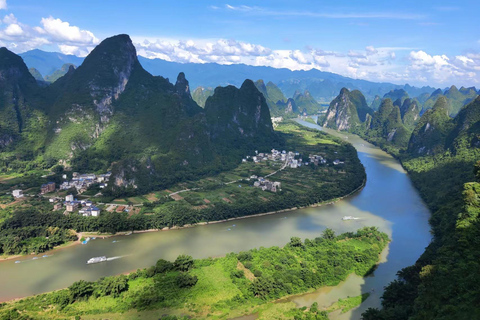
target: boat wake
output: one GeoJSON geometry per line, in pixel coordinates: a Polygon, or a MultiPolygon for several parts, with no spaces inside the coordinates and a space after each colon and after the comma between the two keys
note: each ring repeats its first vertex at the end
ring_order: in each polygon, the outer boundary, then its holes
{"type": "Polygon", "coordinates": [[[110,261],[120,259],[126,256],[116,256],[114,257],[109,257],[108,256],[107,261],[110,261]]]}

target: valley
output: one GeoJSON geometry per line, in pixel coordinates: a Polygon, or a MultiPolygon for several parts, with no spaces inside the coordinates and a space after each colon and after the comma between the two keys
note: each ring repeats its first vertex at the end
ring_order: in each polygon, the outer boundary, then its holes
{"type": "Polygon", "coordinates": [[[0,111],[0,320],[96,319],[225,320],[480,320],[480,89],[480,43],[471,31],[479,29],[472,0],[458,5],[446,1],[391,4],[379,1],[346,4],[299,1],[225,3],[216,1],[112,3],[51,0],[40,5],[34,1],[0,0],[0,111]]]}
{"type": "MultiPolygon", "coordinates": [[[[350,141],[358,150],[358,155],[365,168],[368,177],[366,185],[359,193],[330,205],[303,209],[271,215],[163,232],[155,232],[105,239],[97,239],[84,246],[77,246],[55,252],[54,256],[33,261],[28,257],[25,263],[14,264],[13,261],[0,263],[2,278],[0,279],[8,288],[21,274],[24,279],[22,283],[15,286],[15,291],[9,291],[11,297],[48,291],[69,286],[74,281],[82,279],[93,281],[103,276],[108,276],[151,266],[160,258],[173,261],[180,253],[188,254],[196,258],[216,257],[232,252],[237,252],[259,247],[284,246],[293,235],[303,238],[315,238],[326,228],[332,228],[336,234],[356,230],[364,226],[376,225],[392,239],[388,251],[383,251],[380,263],[372,278],[350,277],[333,290],[321,291],[304,299],[299,298],[296,303],[309,306],[315,300],[321,308],[326,308],[340,298],[352,297],[367,292],[371,293],[370,297],[363,302],[360,309],[355,309],[343,314],[343,319],[355,318],[368,307],[376,307],[380,305],[380,297],[383,286],[394,279],[398,270],[415,262],[430,240],[428,221],[429,213],[398,162],[376,147],[352,135],[340,133],[341,140],[347,135],[350,141]],[[85,261],[92,257],[105,254],[109,256],[122,258],[86,269],[85,261]],[[347,215],[359,217],[363,219],[349,222],[342,221],[342,217],[347,215]],[[39,277],[25,277],[34,269],[39,277]],[[392,196],[402,189],[402,196],[392,196]],[[61,273],[54,271],[61,269],[61,273]]],[[[303,125],[312,125],[302,121],[303,125]]],[[[332,134],[337,133],[326,130],[332,134]]]]}

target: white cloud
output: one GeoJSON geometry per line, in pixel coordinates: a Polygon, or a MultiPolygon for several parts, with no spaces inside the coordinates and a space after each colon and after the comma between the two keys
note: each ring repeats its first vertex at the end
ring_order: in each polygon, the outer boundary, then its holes
{"type": "Polygon", "coordinates": [[[0,10],[6,10],[7,8],[7,4],[6,0],[0,0],[0,10]]]}
{"type": "Polygon", "coordinates": [[[350,77],[374,81],[388,81],[396,83],[410,83],[435,85],[460,84],[473,84],[479,82],[480,54],[470,54],[452,57],[444,55],[431,55],[422,50],[414,50],[404,47],[380,47],[368,46],[361,50],[350,50],[345,53],[313,48],[305,50],[274,50],[260,45],[235,40],[219,39],[196,39],[192,40],[150,39],[142,41],[138,38],[134,39],[138,54],[150,58],[158,58],[169,61],[182,62],[232,64],[240,63],[257,66],[268,66],[278,68],[287,68],[293,70],[309,70],[314,68],[350,77]]]}
{"type": "Polygon", "coordinates": [[[74,26],[70,26],[70,24],[59,19],[56,19],[50,16],[49,18],[42,18],[41,21],[43,28],[49,36],[58,41],[65,41],[70,43],[89,44],[96,44],[100,41],[94,35],[93,33],[87,30],[82,30],[78,27],[74,26]]]}
{"type": "Polygon", "coordinates": [[[15,23],[11,23],[13,24],[8,25],[6,29],[4,31],[7,36],[19,36],[23,34],[24,32],[22,28],[17,24],[15,23]]]}
{"type": "Polygon", "coordinates": [[[372,46],[368,46],[364,49],[366,50],[366,54],[369,55],[377,54],[379,52],[372,46]]]}
{"type": "Polygon", "coordinates": [[[15,17],[13,13],[9,13],[11,14],[6,15],[2,21],[3,23],[8,24],[16,23],[18,22],[16,17],[15,17]]]}
{"type": "Polygon", "coordinates": [[[410,64],[406,69],[409,77],[422,82],[433,82],[446,85],[454,83],[467,84],[474,84],[480,82],[480,55],[476,54],[471,54],[464,56],[461,55],[453,57],[449,57],[445,55],[431,55],[421,50],[419,51],[411,51],[409,55],[410,64]]]}
{"type": "MultiPolygon", "coordinates": [[[[267,8],[257,7],[252,7],[243,5],[237,6],[226,4],[225,7],[226,11],[237,12],[254,15],[284,17],[301,17],[336,19],[387,19],[414,20],[423,19],[426,15],[412,13],[392,12],[339,12],[337,13],[328,11],[328,12],[299,11],[289,10],[275,10],[267,8]]],[[[221,8],[215,7],[217,10],[221,8]]]]}
{"type": "Polygon", "coordinates": [[[78,27],[72,26],[67,22],[52,17],[40,19],[43,27],[37,26],[29,26],[18,21],[14,14],[10,13],[1,20],[3,28],[0,28],[0,44],[17,53],[22,52],[41,47],[45,45],[56,45],[61,52],[83,56],[87,55],[99,41],[92,32],[86,30],[82,30],[78,27]]]}
{"type": "Polygon", "coordinates": [[[184,40],[180,41],[172,40],[159,40],[146,40],[136,43],[138,53],[149,58],[158,58],[170,61],[185,62],[215,62],[227,64],[236,63],[241,61],[243,57],[253,57],[271,54],[271,50],[263,46],[234,40],[221,39],[215,40],[201,40],[197,41],[191,40],[184,40]]]}

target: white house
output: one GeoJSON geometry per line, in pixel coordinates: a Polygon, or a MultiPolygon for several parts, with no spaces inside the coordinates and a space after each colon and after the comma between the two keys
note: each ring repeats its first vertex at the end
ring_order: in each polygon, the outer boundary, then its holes
{"type": "Polygon", "coordinates": [[[23,191],[19,189],[15,190],[13,190],[12,194],[14,198],[20,198],[24,196],[23,193],[23,191]]]}
{"type": "Polygon", "coordinates": [[[74,199],[73,195],[68,195],[65,197],[65,201],[69,202],[74,201],[74,199]]]}

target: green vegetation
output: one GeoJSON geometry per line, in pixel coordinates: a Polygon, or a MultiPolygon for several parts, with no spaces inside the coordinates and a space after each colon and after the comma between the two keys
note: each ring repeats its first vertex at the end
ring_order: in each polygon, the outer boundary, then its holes
{"type": "Polygon", "coordinates": [[[343,88],[338,96],[331,102],[327,112],[325,118],[319,119],[319,124],[325,127],[340,130],[346,130],[358,134],[364,133],[369,124],[369,120],[373,114],[373,110],[368,107],[365,98],[361,92],[357,90],[351,91],[345,88],[343,88]]]}
{"type": "Polygon", "coordinates": [[[59,163],[74,171],[83,172],[112,172],[117,183],[109,184],[104,192],[106,196],[133,195],[168,187],[176,183],[218,173],[236,167],[239,163],[243,154],[261,148],[281,147],[284,143],[274,134],[266,101],[259,100],[262,96],[250,80],[246,80],[240,89],[234,87],[218,88],[203,110],[190,97],[189,86],[184,74],[180,73],[175,84],[162,77],[154,77],[143,69],[138,60],[134,46],[127,35],[119,35],[104,40],[85,59],[81,66],[75,69],[70,65],[64,65],[63,71],[55,76],[63,75],[47,87],[40,86],[28,70],[20,57],[5,49],[0,50],[0,70],[9,76],[1,79],[0,114],[0,170],[4,173],[29,173],[35,170],[50,169],[59,163]]]}
{"type": "Polygon", "coordinates": [[[212,96],[214,92],[213,88],[211,88],[197,87],[192,93],[192,98],[200,107],[204,108],[206,101],[208,97],[212,96]]]}
{"type": "Polygon", "coordinates": [[[341,310],[341,313],[345,313],[354,308],[358,306],[366,300],[370,295],[370,293],[365,293],[355,297],[348,297],[344,299],[340,299],[326,310],[330,312],[336,311],[337,310],[341,310]]]}
{"type": "Polygon", "coordinates": [[[303,94],[299,92],[298,91],[294,93],[293,99],[300,113],[306,113],[309,115],[314,115],[318,113],[322,108],[321,104],[316,101],[310,93],[309,91],[305,90],[303,94]]]}
{"type": "Polygon", "coordinates": [[[69,71],[70,67],[76,68],[74,67],[76,66],[70,63],[66,63],[59,69],[53,72],[52,74],[48,75],[45,76],[45,81],[53,83],[54,82],[65,75],[68,71],[69,71]]]}
{"type": "Polygon", "coordinates": [[[431,109],[435,104],[440,97],[446,98],[447,102],[447,106],[448,114],[453,117],[461,110],[463,106],[473,101],[478,95],[474,87],[468,88],[461,87],[459,91],[453,84],[451,87],[444,92],[440,89],[436,90],[425,102],[423,106],[424,111],[431,109]]]}
{"type": "MultiPolygon", "coordinates": [[[[365,170],[358,159],[356,151],[350,144],[319,131],[306,128],[292,121],[280,123],[277,134],[285,141],[286,149],[298,152],[300,157],[307,158],[310,154],[321,155],[327,160],[327,164],[303,166],[295,169],[289,168],[279,171],[284,162],[279,161],[245,162],[234,169],[201,179],[175,184],[169,190],[158,191],[144,196],[128,197],[117,203],[122,204],[133,203],[144,204],[139,214],[133,214],[102,211],[101,217],[85,217],[73,214],[68,215],[52,210],[54,206],[41,197],[27,197],[16,204],[9,205],[0,210],[0,251],[10,254],[18,253],[42,252],[61,242],[56,238],[46,239],[50,230],[55,230],[63,243],[71,240],[69,229],[81,232],[115,233],[121,231],[157,229],[232,218],[312,205],[342,197],[357,190],[365,180],[365,170]],[[281,183],[281,190],[275,193],[262,190],[253,186],[253,180],[249,179],[251,175],[265,176],[278,170],[270,179],[281,183]],[[168,194],[185,189],[197,189],[177,194],[176,201],[168,194]],[[345,163],[335,166],[331,163],[337,158],[345,163]]],[[[57,173],[46,178],[19,177],[4,181],[0,186],[0,191],[10,191],[17,188],[38,194],[40,185],[48,181],[60,181],[62,172],[55,166],[57,173]]],[[[99,198],[89,197],[95,202],[110,202],[111,198],[103,197],[99,198]]]]}
{"type": "Polygon", "coordinates": [[[364,320],[377,319],[474,319],[480,317],[478,298],[480,240],[480,204],[479,200],[480,190],[479,178],[480,156],[479,143],[480,97],[463,108],[453,120],[447,117],[446,98],[439,98],[433,110],[425,112],[416,128],[408,151],[401,156],[402,163],[408,172],[414,184],[433,213],[430,222],[433,231],[434,239],[415,265],[405,268],[398,272],[398,278],[386,288],[382,298],[383,310],[369,309],[363,314],[364,320]],[[431,128],[425,129],[429,123],[431,128]]]}
{"type": "MultiPolygon", "coordinates": [[[[246,314],[258,313],[260,319],[271,319],[273,315],[281,315],[281,319],[327,319],[327,312],[318,310],[318,305],[314,304],[309,308],[296,309],[291,302],[268,303],[288,295],[303,293],[327,285],[335,285],[354,272],[359,275],[366,275],[376,264],[380,253],[388,243],[388,237],[373,227],[359,229],[356,233],[347,233],[337,236],[328,231],[318,238],[302,241],[298,238],[294,238],[283,248],[275,247],[254,249],[236,254],[231,253],[222,258],[194,260],[190,256],[180,255],[173,263],[160,259],[156,265],[130,274],[103,278],[95,282],[77,281],[68,288],[0,305],[0,319],[7,319],[51,319],[65,319],[77,316],[84,318],[110,318],[107,314],[116,313],[115,319],[127,318],[134,310],[139,317],[147,317],[152,310],[156,310],[158,314],[170,315],[173,319],[185,316],[203,319],[225,319],[246,314]]],[[[343,299],[329,310],[341,308],[345,311],[365,300],[366,296],[343,299]]]]}

